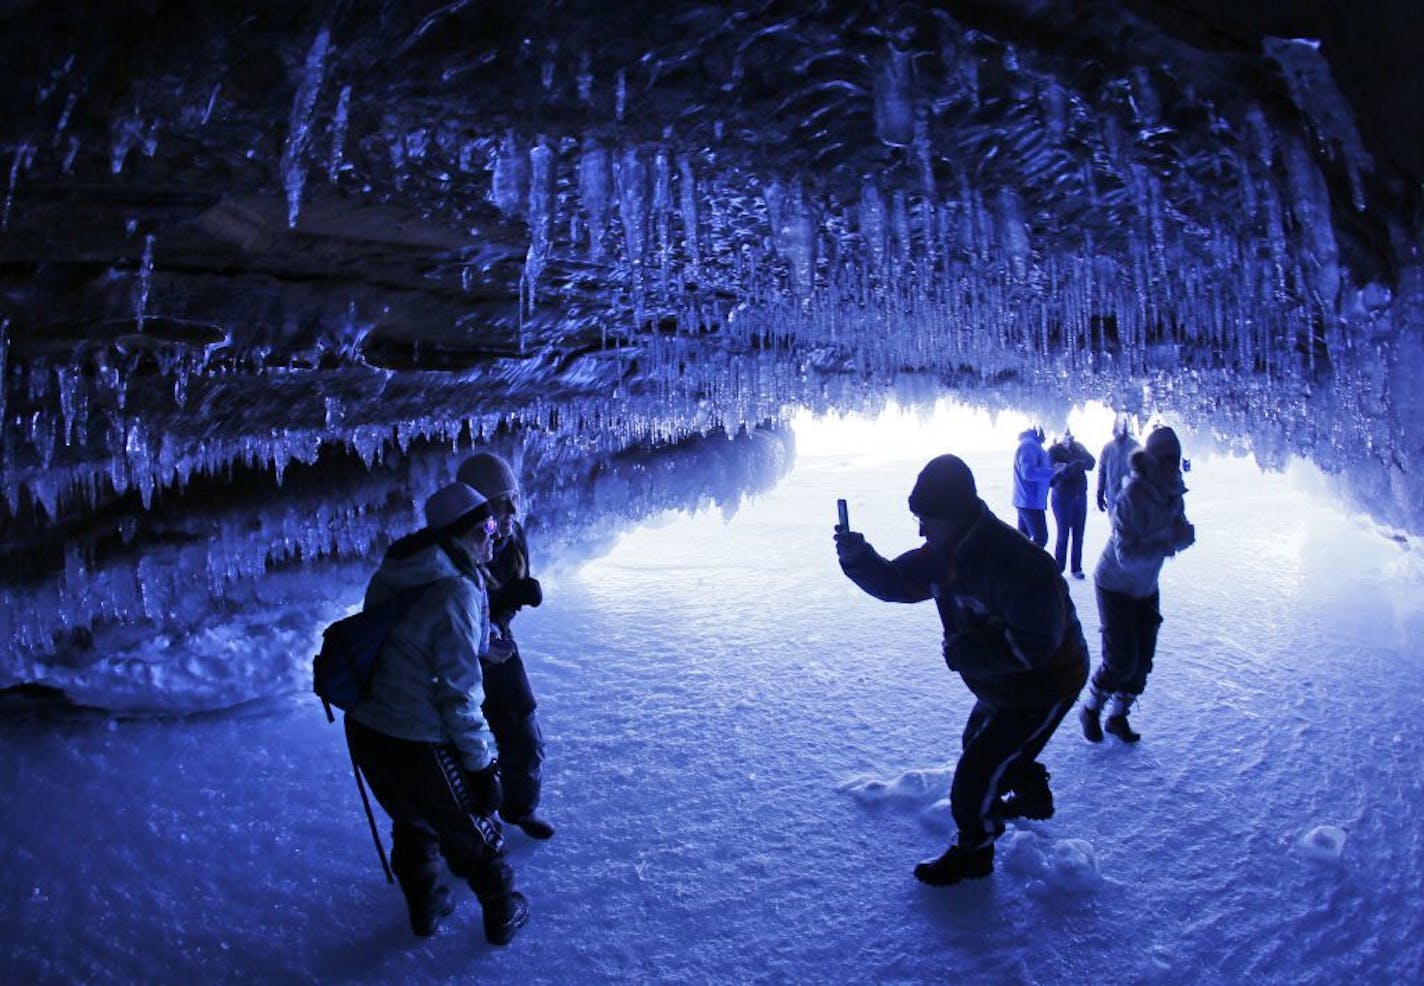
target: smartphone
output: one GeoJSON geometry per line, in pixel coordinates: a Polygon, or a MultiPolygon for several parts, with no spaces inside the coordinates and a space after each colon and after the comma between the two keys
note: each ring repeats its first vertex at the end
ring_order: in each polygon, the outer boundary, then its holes
{"type": "Polygon", "coordinates": [[[849,531],[848,510],[847,500],[838,498],[837,503],[839,527],[844,531],[849,531]]]}

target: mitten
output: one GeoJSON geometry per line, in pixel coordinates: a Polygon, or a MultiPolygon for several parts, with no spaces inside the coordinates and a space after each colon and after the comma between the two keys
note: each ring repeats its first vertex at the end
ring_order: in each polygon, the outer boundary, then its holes
{"type": "Polygon", "coordinates": [[[517,608],[522,606],[537,607],[542,603],[542,587],[539,581],[531,576],[512,580],[505,588],[502,597],[502,602],[511,608],[517,608]]]}
{"type": "Polygon", "coordinates": [[[471,809],[475,815],[484,818],[492,817],[502,805],[502,790],[497,761],[492,760],[486,767],[478,771],[465,770],[465,777],[470,796],[471,809]]]}

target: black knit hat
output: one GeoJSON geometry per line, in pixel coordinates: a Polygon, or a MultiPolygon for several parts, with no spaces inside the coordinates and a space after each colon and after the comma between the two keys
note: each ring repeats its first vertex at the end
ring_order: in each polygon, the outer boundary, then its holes
{"type": "Polygon", "coordinates": [[[1176,464],[1180,462],[1182,451],[1179,439],[1170,427],[1162,426],[1155,429],[1146,439],[1144,450],[1158,460],[1167,464],[1176,464]]]}
{"type": "Polygon", "coordinates": [[[909,508],[916,516],[943,519],[950,519],[972,513],[979,503],[974,477],[968,466],[957,456],[946,454],[930,460],[920,473],[909,497],[909,508]]]}

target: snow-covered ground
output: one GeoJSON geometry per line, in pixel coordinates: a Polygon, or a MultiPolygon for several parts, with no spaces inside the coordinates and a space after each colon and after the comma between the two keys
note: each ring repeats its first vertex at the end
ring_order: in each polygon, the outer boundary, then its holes
{"type": "MultiPolygon", "coordinates": [[[[0,980],[6,983],[611,982],[1321,983],[1419,981],[1424,969],[1424,853],[1421,849],[1424,649],[1424,561],[1417,550],[1346,514],[1317,473],[1304,466],[1263,476],[1251,462],[1193,446],[1188,509],[1199,543],[1165,568],[1159,664],[1134,721],[1146,736],[1138,747],[1086,744],[1071,718],[1046,750],[1059,810],[1052,821],[1010,826],[992,878],[938,891],[912,879],[913,863],[941,851],[952,833],[945,798],[969,695],[942,665],[934,609],[879,604],[840,576],[831,543],[835,497],[849,498],[853,524],[886,554],[916,543],[904,498],[921,463],[943,450],[966,456],[991,507],[1008,518],[1008,462],[1022,417],[943,409],[937,416],[802,424],[796,467],[782,484],[727,518],[717,511],[671,515],[621,537],[614,551],[579,568],[546,568],[546,605],[518,621],[549,744],[545,809],[560,831],[548,844],[509,834],[513,862],[534,916],[508,949],[487,947],[470,894],[432,940],[411,937],[399,893],[380,874],[340,735],[306,694],[289,691],[224,713],[170,720],[88,717],[0,722],[0,858],[0,980]]],[[[300,682],[323,614],[287,611],[214,628],[182,645],[221,652],[237,680],[279,639],[291,647],[290,682],[300,682]],[[250,627],[277,631],[246,647],[250,627]]],[[[1071,586],[1096,657],[1097,619],[1090,581],[1071,586]]],[[[1104,541],[1104,519],[1089,518],[1088,567],[1104,541]]],[[[1073,422],[1094,452],[1108,435],[1073,422]]]]}

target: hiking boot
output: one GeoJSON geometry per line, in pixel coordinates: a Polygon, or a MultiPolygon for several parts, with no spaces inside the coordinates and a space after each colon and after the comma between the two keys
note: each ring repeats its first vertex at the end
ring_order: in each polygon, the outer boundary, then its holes
{"type": "Polygon", "coordinates": [[[946,887],[967,879],[976,879],[989,876],[993,869],[994,848],[992,844],[977,850],[965,851],[956,844],[951,846],[938,858],[921,862],[914,867],[914,877],[929,886],[946,887]]]}
{"type": "Polygon", "coordinates": [[[442,920],[455,910],[455,901],[449,888],[444,886],[435,886],[429,894],[416,897],[407,897],[408,912],[411,928],[414,934],[421,937],[429,937],[435,933],[442,920]]]}
{"type": "Polygon", "coordinates": [[[1124,742],[1129,743],[1137,743],[1141,738],[1140,733],[1134,731],[1130,724],[1126,713],[1110,715],[1103,726],[1103,731],[1116,736],[1124,742]]]}
{"type": "Polygon", "coordinates": [[[531,813],[520,817],[503,819],[509,824],[517,827],[530,837],[539,840],[547,840],[555,834],[555,829],[548,821],[531,813]]]}
{"type": "Polygon", "coordinates": [[[483,919],[484,930],[487,941],[492,945],[503,946],[511,941],[519,929],[527,922],[529,915],[528,902],[524,895],[515,890],[504,896],[484,904],[483,919]]]}
{"type": "Polygon", "coordinates": [[[1053,817],[1055,810],[1051,791],[1045,787],[1041,790],[1036,790],[1025,793],[1013,792],[1001,802],[1000,815],[1005,820],[1023,818],[1034,820],[1047,820],[1053,817]]]}
{"type": "Polygon", "coordinates": [[[1103,728],[1100,719],[1100,708],[1090,708],[1084,704],[1079,713],[1079,719],[1084,737],[1091,743],[1101,743],[1104,737],[1103,728]]]}

